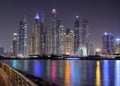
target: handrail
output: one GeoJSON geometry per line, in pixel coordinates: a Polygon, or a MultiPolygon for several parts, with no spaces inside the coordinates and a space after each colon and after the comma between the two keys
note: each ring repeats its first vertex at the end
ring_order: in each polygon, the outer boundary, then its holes
{"type": "Polygon", "coordinates": [[[0,68],[2,68],[6,73],[11,82],[12,82],[13,86],[38,86],[36,84],[25,77],[17,71],[12,68],[8,65],[4,63],[0,62],[0,68]]]}

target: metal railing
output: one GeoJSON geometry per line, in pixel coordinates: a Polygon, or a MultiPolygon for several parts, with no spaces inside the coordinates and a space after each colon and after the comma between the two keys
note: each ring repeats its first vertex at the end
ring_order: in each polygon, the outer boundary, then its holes
{"type": "Polygon", "coordinates": [[[0,68],[2,68],[7,75],[13,86],[37,86],[37,85],[28,79],[18,72],[9,66],[7,64],[3,63],[0,62],[0,68]]]}

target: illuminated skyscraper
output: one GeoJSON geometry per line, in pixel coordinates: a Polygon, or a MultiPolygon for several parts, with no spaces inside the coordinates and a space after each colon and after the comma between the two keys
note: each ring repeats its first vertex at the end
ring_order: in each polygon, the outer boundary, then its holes
{"type": "Polygon", "coordinates": [[[51,29],[52,39],[52,43],[51,41],[52,46],[51,51],[52,49],[52,54],[56,55],[57,53],[57,13],[55,9],[53,9],[51,15],[51,29]]]}
{"type": "Polygon", "coordinates": [[[120,39],[118,37],[115,41],[115,54],[120,54],[120,39]]]}
{"type": "Polygon", "coordinates": [[[51,16],[51,22],[50,26],[47,31],[47,40],[46,38],[48,46],[47,47],[47,54],[51,55],[52,54],[57,55],[59,50],[58,45],[59,41],[58,43],[59,39],[57,38],[59,38],[58,35],[59,37],[58,30],[58,26],[60,26],[56,23],[58,23],[57,20],[57,13],[55,9],[52,9],[51,16]]]}
{"type": "Polygon", "coordinates": [[[75,55],[79,56],[80,52],[79,49],[80,51],[80,28],[78,16],[76,16],[75,26],[74,31],[74,55],[75,55]]]}
{"type": "Polygon", "coordinates": [[[89,21],[85,20],[83,22],[83,28],[82,26],[80,33],[81,31],[80,42],[80,55],[83,56],[87,56],[88,55],[89,45],[89,37],[88,26],[88,22],[89,21]]]}
{"type": "Polygon", "coordinates": [[[40,35],[41,31],[41,23],[39,14],[37,13],[35,17],[34,24],[34,33],[33,31],[34,39],[34,55],[40,55],[41,53],[41,38],[40,40],[41,36],[40,38],[41,34],[40,35]]]}
{"type": "Polygon", "coordinates": [[[28,25],[26,21],[26,18],[24,18],[24,22],[22,21],[20,21],[20,26],[19,33],[18,46],[18,53],[20,57],[27,57],[28,55],[28,38],[27,25],[28,25]]]}
{"type": "Polygon", "coordinates": [[[18,34],[17,33],[13,33],[13,41],[12,39],[13,47],[13,55],[16,56],[17,56],[18,52],[18,34]]]}
{"type": "Polygon", "coordinates": [[[66,30],[65,39],[65,43],[64,47],[65,51],[65,55],[74,55],[74,32],[72,30],[68,29],[66,30]]]}
{"type": "Polygon", "coordinates": [[[25,16],[24,19],[24,56],[27,57],[28,55],[28,26],[27,21],[25,16]]]}
{"type": "Polygon", "coordinates": [[[34,55],[34,38],[33,34],[29,34],[28,39],[28,51],[29,55],[34,55]]]}
{"type": "Polygon", "coordinates": [[[65,51],[64,50],[64,46],[65,42],[64,44],[65,36],[65,29],[63,25],[60,25],[59,28],[59,55],[63,55],[65,51]]]}
{"type": "Polygon", "coordinates": [[[105,32],[103,36],[103,53],[106,54],[113,54],[114,52],[114,41],[113,34],[105,32]]]}

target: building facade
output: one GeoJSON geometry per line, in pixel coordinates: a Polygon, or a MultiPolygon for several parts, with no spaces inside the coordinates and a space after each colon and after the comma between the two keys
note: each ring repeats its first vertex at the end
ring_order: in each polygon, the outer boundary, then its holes
{"type": "Polygon", "coordinates": [[[85,18],[85,20],[83,20],[83,27],[81,29],[80,34],[81,32],[80,41],[80,56],[87,56],[89,52],[89,33],[88,28],[89,30],[88,26],[88,22],[85,18]]]}
{"type": "Polygon", "coordinates": [[[73,56],[74,54],[74,32],[72,30],[68,29],[66,30],[65,39],[65,44],[64,49],[65,47],[64,51],[65,49],[65,55],[69,55],[73,56]]]}
{"type": "Polygon", "coordinates": [[[73,27],[75,27],[74,30],[74,55],[79,56],[80,52],[79,49],[80,51],[80,26],[78,16],[76,16],[75,26],[73,27]]]}
{"type": "Polygon", "coordinates": [[[87,55],[95,55],[94,44],[93,42],[90,42],[89,47],[89,54],[87,55]]]}
{"type": "Polygon", "coordinates": [[[13,56],[17,56],[18,54],[18,34],[17,33],[13,33],[13,41],[12,39],[13,47],[12,45],[13,49],[13,56]]]}
{"type": "Polygon", "coordinates": [[[103,36],[103,54],[107,54],[108,55],[109,54],[113,54],[114,52],[114,41],[113,34],[105,32],[103,36]]]}
{"type": "Polygon", "coordinates": [[[65,54],[64,51],[65,53],[64,47],[65,41],[64,43],[65,39],[65,29],[63,25],[60,25],[59,28],[59,55],[64,55],[65,54]]]}
{"type": "Polygon", "coordinates": [[[28,27],[27,29],[28,24],[27,23],[26,18],[24,18],[24,21],[20,21],[19,35],[18,40],[18,53],[20,57],[27,57],[28,55],[28,29],[27,31],[28,27]]]}
{"type": "Polygon", "coordinates": [[[116,39],[115,40],[115,49],[114,54],[120,54],[120,39],[118,38],[116,39]]]}

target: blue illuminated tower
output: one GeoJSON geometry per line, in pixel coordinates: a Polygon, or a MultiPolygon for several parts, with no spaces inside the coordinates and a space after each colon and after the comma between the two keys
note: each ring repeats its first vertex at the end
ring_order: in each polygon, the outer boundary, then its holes
{"type": "Polygon", "coordinates": [[[78,56],[79,55],[79,51],[80,39],[80,28],[78,16],[76,16],[75,26],[74,31],[74,55],[78,56]]]}

